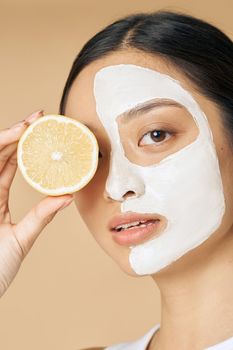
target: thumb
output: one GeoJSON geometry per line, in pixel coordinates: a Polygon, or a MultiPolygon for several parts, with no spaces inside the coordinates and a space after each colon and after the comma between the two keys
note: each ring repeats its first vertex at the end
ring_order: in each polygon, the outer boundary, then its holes
{"type": "Polygon", "coordinates": [[[16,238],[22,250],[24,257],[25,257],[31,248],[36,239],[47,224],[52,220],[59,210],[63,209],[71,203],[74,199],[72,195],[67,195],[58,197],[48,196],[44,198],[34,207],[33,207],[19,223],[15,225],[14,230],[16,238]]]}

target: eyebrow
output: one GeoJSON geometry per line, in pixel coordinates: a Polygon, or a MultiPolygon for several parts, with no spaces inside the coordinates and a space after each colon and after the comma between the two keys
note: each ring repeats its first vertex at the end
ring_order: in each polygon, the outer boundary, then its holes
{"type": "MultiPolygon", "coordinates": [[[[183,108],[183,106],[174,100],[168,99],[154,99],[156,100],[152,100],[141,103],[137,105],[131,109],[126,111],[127,112],[122,113],[122,120],[123,122],[127,122],[135,117],[137,117],[156,108],[167,106],[172,106],[180,108],[183,108]]],[[[90,125],[86,123],[82,123],[86,126],[94,133],[96,133],[97,129],[93,126],[90,125]]]]}
{"type": "Polygon", "coordinates": [[[152,100],[141,103],[137,105],[131,109],[126,111],[127,112],[122,113],[122,120],[123,122],[127,122],[133,118],[139,116],[156,108],[167,106],[172,106],[180,108],[183,108],[183,106],[177,102],[173,100],[169,99],[155,99],[157,100],[152,100]]]}

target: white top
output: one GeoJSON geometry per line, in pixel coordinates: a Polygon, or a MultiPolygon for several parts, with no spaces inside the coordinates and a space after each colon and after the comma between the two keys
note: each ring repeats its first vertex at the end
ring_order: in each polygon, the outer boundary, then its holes
{"type": "MultiPolygon", "coordinates": [[[[146,334],[132,342],[126,342],[115,344],[112,345],[105,348],[105,350],[146,350],[147,347],[152,337],[156,331],[160,328],[160,324],[156,324],[154,327],[149,330],[146,334]]],[[[202,350],[233,350],[233,336],[219,343],[204,349],[202,350]]]]}

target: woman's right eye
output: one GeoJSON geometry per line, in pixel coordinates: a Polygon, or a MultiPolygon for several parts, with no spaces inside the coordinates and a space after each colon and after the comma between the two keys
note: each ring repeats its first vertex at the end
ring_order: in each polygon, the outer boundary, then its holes
{"type": "Polygon", "coordinates": [[[101,152],[99,150],[99,154],[98,157],[101,158],[103,157],[101,152]]]}

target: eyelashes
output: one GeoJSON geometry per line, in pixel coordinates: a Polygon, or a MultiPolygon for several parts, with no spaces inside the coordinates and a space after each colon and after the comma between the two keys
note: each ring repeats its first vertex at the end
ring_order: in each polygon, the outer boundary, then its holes
{"type": "MultiPolygon", "coordinates": [[[[150,131],[149,131],[143,135],[143,136],[139,141],[138,146],[155,145],[159,146],[164,143],[172,137],[175,133],[174,131],[171,131],[159,129],[154,129],[150,131]]],[[[103,158],[103,154],[99,151],[98,159],[99,157],[99,159],[103,158]]]]}
{"type": "Polygon", "coordinates": [[[170,131],[158,129],[154,129],[144,134],[142,138],[139,141],[139,146],[149,145],[153,144],[157,144],[159,145],[167,141],[167,139],[171,139],[169,138],[175,133],[170,131]],[[169,137],[165,137],[168,135],[170,135],[169,137]]]}

